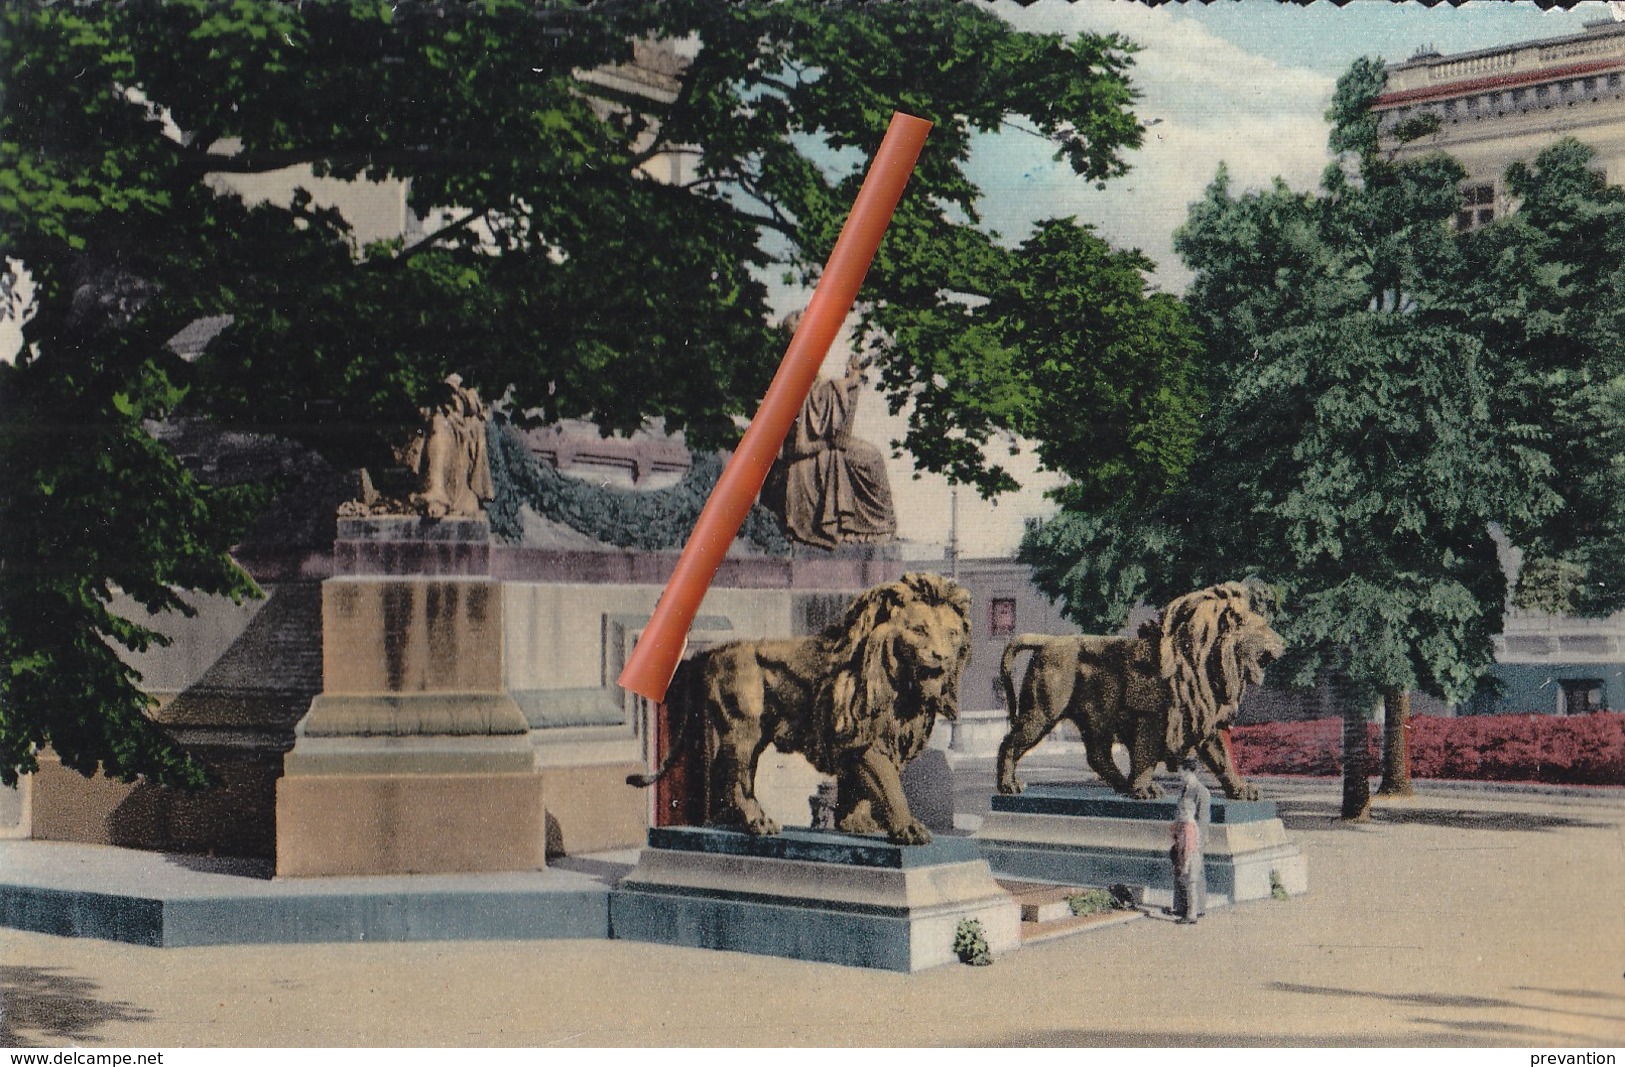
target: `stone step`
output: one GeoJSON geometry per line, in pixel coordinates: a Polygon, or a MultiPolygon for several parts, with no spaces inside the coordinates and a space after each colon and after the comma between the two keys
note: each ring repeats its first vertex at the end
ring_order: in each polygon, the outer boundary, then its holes
{"type": "Polygon", "coordinates": [[[1073,913],[1068,902],[1069,897],[1083,891],[1079,888],[1043,883],[1021,882],[1000,880],[1000,884],[1016,901],[1020,909],[1023,923],[1044,923],[1072,917],[1073,913]]]}
{"type": "Polygon", "coordinates": [[[1020,935],[1023,943],[1046,940],[1079,932],[1083,929],[1114,925],[1143,917],[1139,910],[1114,910],[1080,916],[1073,914],[1067,898],[1087,890],[1083,887],[997,878],[998,883],[1016,901],[1021,913],[1020,935]]]}
{"type": "Polygon", "coordinates": [[[1144,913],[1138,910],[1110,911],[1081,916],[1076,916],[1045,923],[1025,923],[1020,924],[1021,940],[1024,945],[1080,933],[1085,929],[1092,930],[1144,919],[1144,913]]]}

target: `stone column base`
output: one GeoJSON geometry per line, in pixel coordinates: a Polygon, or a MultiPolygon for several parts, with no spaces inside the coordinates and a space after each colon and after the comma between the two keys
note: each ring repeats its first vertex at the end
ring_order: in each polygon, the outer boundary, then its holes
{"type": "Polygon", "coordinates": [[[534,770],[524,736],[443,738],[303,738],[285,760],[286,774],[277,782],[277,876],[288,877],[421,873],[459,873],[536,870],[544,867],[546,834],[542,776],[534,770]]]}
{"type": "Polygon", "coordinates": [[[649,824],[650,791],[629,785],[626,777],[647,772],[639,742],[625,726],[557,727],[530,731],[534,764],[543,781],[546,795],[547,851],[550,856],[572,855],[641,847],[649,824]]]}

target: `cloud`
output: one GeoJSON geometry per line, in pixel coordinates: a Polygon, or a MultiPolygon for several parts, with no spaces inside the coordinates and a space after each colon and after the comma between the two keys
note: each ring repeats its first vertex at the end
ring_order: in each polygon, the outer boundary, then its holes
{"type": "Polygon", "coordinates": [[[972,171],[988,195],[983,215],[1007,239],[1019,240],[1039,218],[1074,216],[1097,227],[1103,237],[1118,247],[1141,249],[1159,265],[1156,280],[1163,289],[1179,292],[1190,278],[1172,251],[1172,234],[1224,161],[1238,188],[1265,187],[1278,176],[1297,188],[1313,187],[1328,161],[1325,118],[1336,79],[1315,70],[1283,65],[1247,51],[1214,34],[1192,19],[1138,3],[1096,0],[1073,4],[1050,0],[1024,8],[1004,0],[993,9],[1019,29],[1075,35],[1080,32],[1118,33],[1139,45],[1130,78],[1142,94],[1135,111],[1148,127],[1144,146],[1126,157],[1132,169],[1100,190],[1073,174],[1041,139],[1010,130],[982,139],[972,171]]]}

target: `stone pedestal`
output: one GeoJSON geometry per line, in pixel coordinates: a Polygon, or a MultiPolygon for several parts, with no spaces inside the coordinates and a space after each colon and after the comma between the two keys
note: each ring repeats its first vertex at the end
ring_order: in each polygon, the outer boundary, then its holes
{"type": "Polygon", "coordinates": [[[1019,948],[1020,907],[996,882],[971,839],[940,837],[926,846],[898,846],[879,838],[813,830],[790,830],[763,838],[724,828],[670,827],[651,830],[637,867],[623,879],[609,903],[614,938],[734,951],[905,972],[916,971],[956,961],[953,945],[960,922],[976,919],[994,956],[1019,948]]]}
{"type": "Polygon", "coordinates": [[[503,588],[489,577],[489,534],[484,520],[343,519],[335,555],[341,575],[322,583],[323,688],[298,726],[277,787],[277,874],[291,876],[528,870],[544,867],[546,836],[541,777],[535,769],[527,719],[503,685],[503,588]]]}
{"type": "MultiPolygon", "coordinates": [[[[1009,877],[1100,887],[1119,883],[1141,889],[1146,904],[1166,905],[1172,902],[1173,876],[1169,852],[1176,799],[1133,800],[1104,788],[1078,785],[1033,785],[1020,795],[994,795],[991,812],[973,836],[993,870],[1009,877]]],[[[1306,861],[1299,848],[1288,839],[1273,801],[1244,802],[1214,797],[1204,850],[1209,904],[1215,905],[1269,897],[1275,881],[1290,895],[1306,893],[1308,886],[1306,861]]]]}
{"type": "Polygon", "coordinates": [[[637,739],[623,726],[534,728],[530,735],[536,769],[541,776],[546,800],[547,851],[549,855],[578,854],[633,848],[643,841],[649,821],[647,791],[629,786],[626,777],[648,770],[637,739]]]}

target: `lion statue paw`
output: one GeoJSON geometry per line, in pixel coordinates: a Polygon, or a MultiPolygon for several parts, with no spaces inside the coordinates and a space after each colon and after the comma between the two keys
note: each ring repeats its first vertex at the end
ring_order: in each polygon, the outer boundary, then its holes
{"type": "Polygon", "coordinates": [[[854,834],[871,834],[883,832],[884,828],[867,813],[859,812],[853,812],[840,821],[839,828],[844,832],[854,834]]]}
{"type": "Polygon", "coordinates": [[[928,844],[933,840],[932,835],[928,828],[916,820],[911,821],[889,831],[888,836],[891,842],[906,845],[921,845],[928,844]]]}
{"type": "Polygon", "coordinates": [[[1256,801],[1261,799],[1261,790],[1256,784],[1249,782],[1244,782],[1234,789],[1226,789],[1227,795],[1233,799],[1237,799],[1245,801],[1256,801]]]}
{"type": "Polygon", "coordinates": [[[759,814],[746,821],[746,829],[754,836],[769,836],[781,833],[781,827],[776,821],[764,814],[759,814]]]}
{"type": "Polygon", "coordinates": [[[1160,785],[1153,782],[1148,784],[1134,788],[1130,794],[1133,799],[1161,799],[1165,794],[1160,785]]]}

